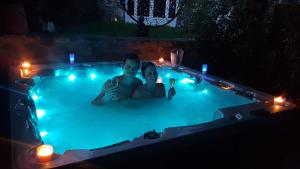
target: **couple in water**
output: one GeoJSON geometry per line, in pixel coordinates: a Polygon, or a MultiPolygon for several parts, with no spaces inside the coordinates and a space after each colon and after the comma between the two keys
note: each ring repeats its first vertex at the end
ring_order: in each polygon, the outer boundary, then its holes
{"type": "MultiPolygon", "coordinates": [[[[123,73],[122,75],[114,77],[110,79],[105,82],[100,93],[92,102],[92,104],[97,105],[102,105],[107,102],[120,100],[131,99],[129,98],[138,99],[151,98],[166,97],[165,87],[163,83],[156,83],[158,76],[157,70],[155,65],[151,62],[147,62],[142,65],[141,69],[143,78],[147,81],[144,85],[139,78],[135,77],[140,67],[140,61],[138,55],[134,54],[129,54],[124,58],[122,67],[123,73]]],[[[169,90],[167,96],[168,99],[172,99],[176,92],[173,86],[169,90]]]]}

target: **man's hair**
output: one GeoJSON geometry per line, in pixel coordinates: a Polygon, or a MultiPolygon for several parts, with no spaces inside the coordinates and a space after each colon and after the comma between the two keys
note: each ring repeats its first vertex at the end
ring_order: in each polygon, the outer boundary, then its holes
{"type": "Polygon", "coordinates": [[[147,67],[151,67],[151,66],[155,68],[156,68],[155,64],[151,62],[143,62],[141,69],[143,78],[145,78],[145,70],[147,67]]]}
{"type": "Polygon", "coordinates": [[[123,66],[125,64],[126,60],[133,60],[137,62],[139,67],[140,65],[140,60],[138,55],[134,53],[132,53],[125,55],[125,57],[123,59],[123,66]]]}

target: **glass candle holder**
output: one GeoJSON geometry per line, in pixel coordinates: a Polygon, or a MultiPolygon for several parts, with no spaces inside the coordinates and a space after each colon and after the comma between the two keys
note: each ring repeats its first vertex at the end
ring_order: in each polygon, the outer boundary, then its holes
{"type": "Polygon", "coordinates": [[[54,153],[53,148],[51,145],[41,145],[37,147],[36,152],[37,157],[40,162],[48,162],[52,160],[53,158],[54,153]]]}

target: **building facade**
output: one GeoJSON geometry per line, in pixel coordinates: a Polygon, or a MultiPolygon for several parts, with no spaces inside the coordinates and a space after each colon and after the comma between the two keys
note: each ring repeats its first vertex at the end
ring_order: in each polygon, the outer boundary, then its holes
{"type": "Polygon", "coordinates": [[[179,0],[125,0],[125,6],[127,10],[127,14],[125,11],[125,19],[124,17],[125,22],[130,23],[136,23],[131,17],[135,18],[137,21],[140,16],[144,17],[144,22],[146,25],[150,25],[154,26],[158,25],[162,25],[166,23],[171,20],[173,20],[166,26],[175,27],[176,25],[176,15],[178,8],[179,0]]]}

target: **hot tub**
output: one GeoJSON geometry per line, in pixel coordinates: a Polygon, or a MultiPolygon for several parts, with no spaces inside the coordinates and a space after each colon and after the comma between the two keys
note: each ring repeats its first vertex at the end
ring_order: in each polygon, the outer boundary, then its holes
{"type": "MultiPolygon", "coordinates": [[[[99,93],[104,82],[114,76],[122,74],[120,62],[104,63],[67,64],[55,65],[34,65],[30,77],[16,79],[13,84],[20,95],[12,95],[13,99],[17,100],[15,108],[25,106],[25,110],[21,108],[14,109],[19,113],[30,108],[29,114],[33,116],[29,122],[35,121],[30,131],[36,135],[35,140],[27,139],[28,145],[20,156],[22,163],[26,162],[26,166],[41,166],[49,168],[57,167],[76,162],[93,158],[100,158],[106,155],[165,141],[211,129],[242,122],[264,115],[276,113],[296,107],[292,103],[286,102],[279,106],[273,104],[273,96],[209,75],[181,66],[175,69],[167,62],[163,64],[156,63],[158,67],[158,82],[165,84],[167,90],[170,86],[169,79],[175,77],[176,96],[171,101],[165,98],[140,100],[128,100],[113,102],[100,106],[95,106],[90,103],[99,93]],[[52,161],[44,163],[39,162],[34,155],[36,146],[42,144],[49,144],[53,146],[55,155],[52,161]]],[[[137,76],[142,79],[140,71],[137,76]]]]}

